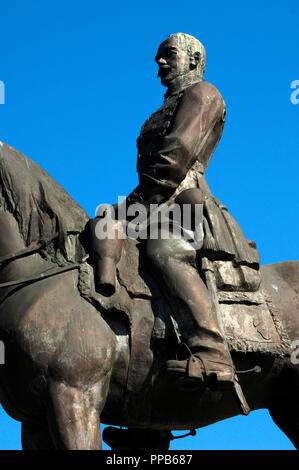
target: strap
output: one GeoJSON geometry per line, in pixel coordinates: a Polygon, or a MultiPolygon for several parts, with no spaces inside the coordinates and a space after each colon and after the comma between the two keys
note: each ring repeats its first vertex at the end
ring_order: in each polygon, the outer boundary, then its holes
{"type": "Polygon", "coordinates": [[[28,247],[19,251],[0,257],[0,265],[8,261],[11,261],[19,258],[33,253],[37,251],[41,248],[46,246],[56,238],[57,238],[59,234],[57,231],[51,238],[47,240],[43,240],[39,242],[34,243],[28,247]]]}
{"type": "MultiPolygon", "coordinates": [[[[222,320],[222,316],[220,311],[217,293],[217,289],[215,275],[213,265],[209,259],[203,256],[202,263],[203,269],[205,272],[205,278],[208,289],[211,295],[212,301],[214,305],[216,311],[216,315],[221,334],[223,338],[225,338],[225,334],[222,320]]],[[[233,385],[234,395],[238,402],[242,412],[242,414],[247,415],[250,413],[250,408],[247,402],[245,397],[236,372],[235,371],[235,375],[233,385]]]]}
{"type": "Polygon", "coordinates": [[[48,272],[43,272],[38,275],[20,279],[19,280],[11,281],[3,283],[0,284],[0,288],[2,288],[23,284],[27,284],[32,282],[36,282],[56,275],[65,272],[76,269],[80,269],[79,268],[81,264],[77,263],[78,264],[67,265],[69,266],[59,267],[54,269],[48,272]]]}

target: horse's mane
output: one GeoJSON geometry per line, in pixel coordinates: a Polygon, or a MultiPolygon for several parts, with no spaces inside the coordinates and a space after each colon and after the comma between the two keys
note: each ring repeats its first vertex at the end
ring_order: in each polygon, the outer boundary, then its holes
{"type": "Polygon", "coordinates": [[[24,242],[27,246],[34,242],[52,239],[58,232],[59,248],[64,251],[68,232],[79,233],[83,230],[88,220],[87,214],[47,172],[23,154],[5,143],[0,142],[0,210],[10,212],[16,219],[24,242]]]}

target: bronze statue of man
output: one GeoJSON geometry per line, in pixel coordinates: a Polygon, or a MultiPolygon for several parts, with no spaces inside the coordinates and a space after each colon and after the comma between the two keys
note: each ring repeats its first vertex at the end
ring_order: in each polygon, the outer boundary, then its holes
{"type": "MultiPolygon", "coordinates": [[[[225,103],[217,89],[203,78],[206,62],[206,53],[202,44],[195,38],[187,34],[179,33],[170,36],[160,45],[155,59],[159,68],[158,76],[167,90],[164,103],[144,124],[137,142],[138,152],[137,168],[139,176],[139,185],[126,199],[126,206],[137,203],[143,204],[148,210],[150,204],[159,204],[175,202],[181,205],[188,204],[201,204],[210,193],[204,178],[204,174],[213,153],[221,137],[225,120],[225,103]]],[[[169,300],[175,317],[190,355],[187,359],[170,360],[165,364],[167,372],[177,374],[183,378],[208,384],[211,380],[222,389],[231,388],[236,374],[226,342],[221,333],[217,320],[216,313],[207,288],[199,273],[198,264],[202,250],[197,250],[184,239],[179,240],[171,236],[167,239],[158,238],[154,240],[149,238],[145,241],[147,258],[169,300]]],[[[96,218],[91,225],[92,248],[96,259],[96,279],[98,290],[105,290],[106,295],[112,294],[114,290],[115,269],[120,255],[121,241],[99,240],[95,234],[96,218]]],[[[230,241],[224,241],[225,247],[217,246],[217,250],[237,258],[242,249],[229,248],[230,241]],[[234,249],[237,253],[228,253],[234,249]]],[[[221,228],[222,212],[213,199],[215,214],[221,228]]],[[[251,256],[245,247],[242,252],[244,260],[251,256]]],[[[119,208],[115,205],[117,219],[119,208]]],[[[243,235],[244,245],[249,246],[243,235]]]]}

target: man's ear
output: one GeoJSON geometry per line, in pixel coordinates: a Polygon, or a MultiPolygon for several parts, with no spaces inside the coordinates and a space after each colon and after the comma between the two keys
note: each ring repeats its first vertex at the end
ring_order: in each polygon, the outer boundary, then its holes
{"type": "Polygon", "coordinates": [[[198,51],[194,53],[193,53],[192,57],[190,59],[190,64],[192,69],[197,68],[198,64],[200,63],[201,57],[200,52],[198,51]]]}

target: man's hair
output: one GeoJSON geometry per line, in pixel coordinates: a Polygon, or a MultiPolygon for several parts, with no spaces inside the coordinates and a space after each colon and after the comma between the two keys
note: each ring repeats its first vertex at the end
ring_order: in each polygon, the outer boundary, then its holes
{"type": "Polygon", "coordinates": [[[176,33],[171,35],[166,39],[166,40],[173,37],[178,37],[180,40],[182,49],[186,50],[189,56],[191,57],[195,54],[193,53],[199,52],[200,56],[200,60],[198,66],[202,73],[203,74],[205,73],[206,63],[206,51],[202,43],[194,37],[188,34],[184,33],[176,33]]]}

